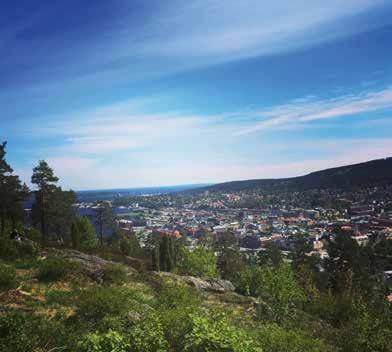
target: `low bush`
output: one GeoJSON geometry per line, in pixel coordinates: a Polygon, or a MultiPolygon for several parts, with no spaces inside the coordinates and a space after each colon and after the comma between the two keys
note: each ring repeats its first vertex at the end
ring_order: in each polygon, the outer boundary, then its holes
{"type": "Polygon", "coordinates": [[[38,256],[40,251],[40,247],[36,242],[30,241],[23,241],[19,242],[16,242],[17,251],[19,256],[19,257],[23,258],[28,257],[32,257],[34,258],[38,256]]]}
{"type": "Polygon", "coordinates": [[[25,312],[11,312],[4,315],[0,315],[0,350],[5,352],[50,351],[65,350],[59,346],[65,346],[72,338],[68,331],[62,323],[61,319],[53,319],[43,316],[25,312]]]}
{"type": "Polygon", "coordinates": [[[125,287],[96,287],[94,288],[81,291],[75,301],[76,309],[76,316],[79,320],[88,322],[89,323],[94,323],[105,318],[110,316],[121,317],[125,316],[127,312],[143,309],[137,293],[125,287]]]}
{"type": "Polygon", "coordinates": [[[328,352],[332,351],[331,347],[327,345],[322,341],[303,331],[298,331],[286,329],[281,327],[276,324],[266,324],[259,330],[258,339],[264,351],[283,351],[300,352],[304,351],[315,352],[328,352]]]}
{"type": "Polygon", "coordinates": [[[164,328],[166,340],[168,341],[175,351],[181,351],[184,332],[190,323],[190,315],[200,310],[200,308],[202,301],[202,296],[194,289],[182,284],[170,281],[163,281],[158,289],[157,296],[157,310],[160,314],[162,326],[164,328]]]}
{"type": "Polygon", "coordinates": [[[0,291],[3,291],[11,289],[16,287],[18,282],[17,280],[15,268],[11,266],[3,264],[0,263],[0,291]]]}
{"type": "Polygon", "coordinates": [[[120,352],[129,351],[129,344],[126,338],[122,333],[109,329],[109,331],[105,333],[92,333],[86,334],[78,344],[78,352],[120,352]]]}
{"type": "Polygon", "coordinates": [[[38,270],[37,277],[41,281],[46,282],[50,282],[63,280],[69,277],[78,275],[81,271],[81,268],[79,264],[69,261],[63,258],[57,257],[49,257],[42,262],[38,270]]]}
{"type": "Polygon", "coordinates": [[[255,340],[248,336],[247,332],[239,327],[232,324],[226,314],[219,314],[212,316],[198,313],[191,316],[191,322],[184,338],[184,346],[182,350],[192,352],[217,351],[238,352],[260,352],[263,350],[258,345],[255,340]]]}
{"type": "Polygon", "coordinates": [[[195,289],[187,286],[183,284],[175,282],[168,280],[170,281],[162,281],[157,289],[158,307],[160,308],[173,309],[181,307],[183,309],[189,308],[192,309],[201,304],[201,297],[195,289]]]}
{"type": "Polygon", "coordinates": [[[215,255],[213,251],[200,246],[191,251],[184,248],[182,252],[182,260],[180,266],[180,272],[184,274],[189,275],[200,277],[217,277],[219,276],[216,263],[216,259],[215,255]]]}
{"type": "Polygon", "coordinates": [[[140,352],[164,352],[168,351],[168,343],[165,338],[163,327],[159,318],[155,313],[149,312],[142,320],[130,328],[129,333],[129,340],[130,346],[129,351],[140,352]]]}
{"type": "Polygon", "coordinates": [[[17,248],[15,244],[15,241],[8,239],[4,239],[3,237],[0,242],[0,258],[9,259],[14,259],[18,257],[19,255],[17,248]]]}
{"type": "Polygon", "coordinates": [[[168,344],[165,339],[162,326],[157,315],[150,313],[144,316],[141,320],[127,329],[123,330],[116,330],[110,329],[106,332],[101,333],[97,332],[89,333],[82,338],[78,345],[78,352],[123,352],[127,351],[138,352],[164,352],[168,351],[168,344]]]}
{"type": "Polygon", "coordinates": [[[102,277],[104,284],[111,285],[109,284],[120,285],[127,281],[127,272],[123,265],[113,264],[106,266],[103,270],[102,277]]]}
{"type": "Polygon", "coordinates": [[[18,313],[14,313],[0,317],[0,351],[17,352],[21,352],[32,351],[34,347],[36,341],[30,336],[26,330],[27,320],[25,315],[18,313]]]}

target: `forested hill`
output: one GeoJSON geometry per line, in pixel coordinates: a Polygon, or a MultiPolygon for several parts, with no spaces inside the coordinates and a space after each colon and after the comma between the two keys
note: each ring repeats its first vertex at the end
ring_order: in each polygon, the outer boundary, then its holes
{"type": "Polygon", "coordinates": [[[388,184],[392,184],[392,157],[388,157],[390,158],[374,160],[362,163],[333,168],[314,172],[303,176],[289,178],[275,179],[258,179],[239,181],[235,181],[217,184],[203,189],[215,191],[235,191],[256,189],[273,190],[303,190],[317,188],[328,188],[366,186],[372,186],[388,184]]]}

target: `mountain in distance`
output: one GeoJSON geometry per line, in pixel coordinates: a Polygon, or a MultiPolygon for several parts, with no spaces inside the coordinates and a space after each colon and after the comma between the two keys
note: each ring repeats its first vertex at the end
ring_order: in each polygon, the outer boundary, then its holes
{"type": "Polygon", "coordinates": [[[392,184],[392,157],[383,159],[379,159],[361,163],[327,169],[310,173],[304,176],[276,179],[255,179],[239,181],[234,181],[216,184],[202,189],[204,190],[215,191],[243,191],[257,189],[268,191],[280,190],[297,191],[315,189],[361,187],[368,186],[374,186],[392,184]]]}
{"type": "Polygon", "coordinates": [[[97,201],[112,200],[118,197],[140,196],[145,195],[153,195],[166,194],[190,190],[194,190],[199,188],[203,188],[212,185],[210,184],[203,183],[205,184],[186,184],[170,186],[141,187],[137,188],[126,188],[108,189],[86,190],[81,190],[76,192],[77,196],[79,202],[92,202],[97,201]]]}

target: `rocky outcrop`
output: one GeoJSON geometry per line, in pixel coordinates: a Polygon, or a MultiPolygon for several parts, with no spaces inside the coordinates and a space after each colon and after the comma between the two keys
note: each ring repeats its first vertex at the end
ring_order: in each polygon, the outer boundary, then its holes
{"type": "Polygon", "coordinates": [[[101,269],[106,266],[111,264],[115,264],[114,262],[100,258],[100,257],[83,253],[76,250],[62,250],[61,255],[66,259],[70,261],[79,263],[84,268],[88,270],[96,270],[101,269]]]}
{"type": "MultiPolygon", "coordinates": [[[[79,264],[81,268],[90,278],[98,283],[103,283],[104,273],[105,267],[111,265],[120,264],[114,261],[106,260],[97,256],[84,253],[76,250],[62,249],[53,249],[53,248],[49,250],[48,254],[55,255],[62,257],[72,262],[79,264]]],[[[124,266],[130,275],[136,271],[129,266],[124,266]]]]}
{"type": "Polygon", "coordinates": [[[221,279],[213,278],[201,278],[190,276],[183,276],[168,272],[152,272],[156,277],[165,278],[169,278],[175,281],[182,282],[195,288],[199,290],[203,290],[218,293],[232,292],[235,290],[234,286],[230,281],[221,279]]]}

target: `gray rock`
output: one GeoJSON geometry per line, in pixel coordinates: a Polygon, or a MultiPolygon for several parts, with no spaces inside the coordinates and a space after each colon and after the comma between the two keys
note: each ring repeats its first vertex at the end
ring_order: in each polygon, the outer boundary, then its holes
{"type": "Polygon", "coordinates": [[[234,286],[230,281],[216,278],[201,278],[190,276],[183,276],[168,272],[153,272],[154,276],[170,278],[176,281],[182,282],[196,288],[196,289],[201,290],[209,291],[219,293],[232,292],[235,290],[234,286]]]}

